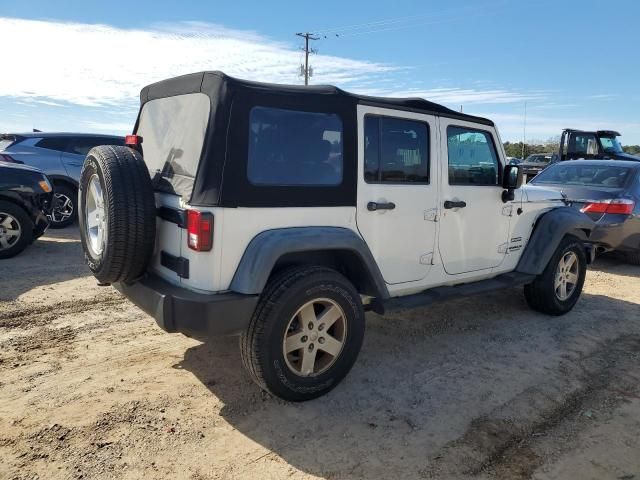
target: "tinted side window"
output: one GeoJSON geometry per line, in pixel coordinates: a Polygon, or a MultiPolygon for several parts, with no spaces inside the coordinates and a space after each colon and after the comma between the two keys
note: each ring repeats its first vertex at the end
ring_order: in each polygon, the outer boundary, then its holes
{"type": "Polygon", "coordinates": [[[499,179],[500,167],[496,150],[492,137],[488,132],[461,127],[447,127],[449,185],[498,185],[499,179]]]}
{"type": "Polygon", "coordinates": [[[119,138],[115,137],[70,137],[66,150],[68,153],[86,156],[93,147],[103,145],[123,145],[123,141],[119,138]]]}
{"type": "Polygon", "coordinates": [[[342,140],[343,130],[341,118],[335,114],[307,112],[276,108],[255,106],[250,113],[249,143],[247,171],[248,180],[255,185],[290,186],[337,185],[342,183],[343,171],[343,145],[342,140]]]}
{"type": "Polygon", "coordinates": [[[568,148],[570,154],[583,155],[589,155],[593,156],[598,154],[598,146],[596,136],[592,134],[575,134],[571,136],[568,148]]]}
{"type": "Polygon", "coordinates": [[[427,125],[421,122],[389,117],[383,117],[367,115],[365,118],[364,177],[367,182],[398,183],[429,183],[429,147],[428,138],[429,134],[427,125]]]}
{"type": "Polygon", "coordinates": [[[65,151],[69,138],[67,137],[49,137],[39,140],[34,146],[51,150],[60,151],[65,151]]]}

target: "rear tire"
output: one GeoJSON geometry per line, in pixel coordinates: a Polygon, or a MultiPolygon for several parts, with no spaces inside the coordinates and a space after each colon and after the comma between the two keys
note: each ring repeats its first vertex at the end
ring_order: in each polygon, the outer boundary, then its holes
{"type": "Polygon", "coordinates": [[[143,275],[151,258],[154,248],[156,228],[156,211],[153,189],[148,170],[141,156],[137,151],[121,146],[100,146],[92,149],[86,157],[80,178],[79,197],[80,202],[79,219],[81,239],[86,261],[93,274],[101,283],[126,282],[134,281],[143,275]]]}
{"type": "Polygon", "coordinates": [[[560,316],[570,311],[579,299],[586,276],[586,255],[582,243],[575,237],[567,236],[561,242],[542,274],[537,277],[532,283],[524,287],[525,298],[529,306],[533,309],[549,315],[560,316]],[[572,270],[575,265],[576,269],[572,270]]]}
{"type": "Polygon", "coordinates": [[[19,254],[33,241],[33,230],[34,226],[27,213],[23,208],[13,203],[4,201],[0,201],[0,259],[9,258],[19,254]]]}
{"type": "Polygon", "coordinates": [[[77,217],[78,192],[73,189],[65,185],[59,185],[54,187],[55,202],[56,206],[48,217],[49,219],[50,228],[57,229],[64,228],[73,224],[77,217]]]}
{"type": "Polygon", "coordinates": [[[636,252],[627,252],[625,256],[626,258],[627,263],[629,263],[635,265],[640,265],[640,251],[636,252]]]}
{"type": "Polygon", "coordinates": [[[347,374],[354,364],[362,344],[365,327],[365,318],[360,296],[351,283],[343,276],[334,270],[317,266],[302,266],[285,270],[270,281],[262,295],[249,325],[240,340],[243,363],[253,380],[263,389],[283,399],[290,401],[306,401],[323,395],[335,387],[347,374]]]}

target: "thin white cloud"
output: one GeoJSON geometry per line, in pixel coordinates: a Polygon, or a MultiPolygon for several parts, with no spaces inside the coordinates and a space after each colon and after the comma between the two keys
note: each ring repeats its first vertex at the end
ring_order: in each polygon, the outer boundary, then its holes
{"type": "MultiPolygon", "coordinates": [[[[149,30],[116,28],[112,26],[0,18],[0,45],[20,45],[20,58],[29,59],[12,68],[4,68],[0,80],[0,96],[47,98],[51,101],[63,101],[86,106],[110,105],[135,98],[144,85],[166,78],[196,71],[219,69],[242,78],[288,83],[300,83],[298,75],[300,52],[252,32],[236,31],[215,25],[191,22],[171,26],[161,25],[149,30]]],[[[313,60],[317,77],[314,82],[348,84],[393,70],[394,66],[318,54],[313,60]]]]}
{"type": "MultiPolygon", "coordinates": [[[[21,58],[37,58],[38,62],[26,61],[0,76],[0,95],[34,99],[40,103],[51,102],[58,105],[60,101],[86,106],[107,106],[135,100],[142,86],[165,78],[196,71],[218,69],[243,78],[283,83],[301,83],[298,74],[301,54],[289,45],[269,39],[255,32],[231,30],[222,26],[198,22],[182,22],[178,24],[159,24],[149,29],[124,29],[103,25],[0,18],[0,43],[20,45],[21,58]]],[[[542,93],[522,93],[500,89],[460,88],[404,89],[396,84],[390,84],[390,73],[406,70],[402,67],[325,55],[314,55],[313,60],[315,75],[313,83],[327,83],[373,95],[418,96],[450,105],[513,103],[542,98],[542,93]]]]}

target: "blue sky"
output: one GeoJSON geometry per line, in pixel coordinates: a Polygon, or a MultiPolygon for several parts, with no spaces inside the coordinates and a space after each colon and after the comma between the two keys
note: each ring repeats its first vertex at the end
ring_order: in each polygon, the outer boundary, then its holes
{"type": "Polygon", "coordinates": [[[353,2],[326,0],[322,2],[242,1],[126,1],[0,0],[0,44],[4,53],[3,71],[0,77],[0,132],[32,129],[124,133],[131,129],[137,110],[137,93],[145,84],[171,76],[206,69],[220,69],[239,77],[278,82],[302,82],[297,73],[302,59],[297,31],[325,32],[326,37],[313,44],[319,53],[311,58],[315,73],[311,83],[333,83],[352,91],[391,96],[420,96],[496,120],[504,140],[518,141],[523,137],[523,103],[527,102],[527,138],[543,140],[560,133],[562,127],[619,129],[624,144],[640,144],[640,72],[639,51],[640,2],[630,0],[614,2],[533,0],[520,2],[501,0],[443,2],[434,0],[353,2]]]}

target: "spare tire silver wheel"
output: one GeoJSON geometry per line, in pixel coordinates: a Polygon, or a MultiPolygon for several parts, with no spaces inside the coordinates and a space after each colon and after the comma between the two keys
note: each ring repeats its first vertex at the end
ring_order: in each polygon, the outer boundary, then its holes
{"type": "Polygon", "coordinates": [[[85,225],[87,231],[88,243],[89,248],[95,256],[99,256],[104,249],[105,239],[105,219],[104,198],[98,177],[95,173],[89,180],[88,186],[85,225]]]}
{"type": "Polygon", "coordinates": [[[139,152],[124,146],[100,146],[92,149],[86,157],[80,177],[79,194],[79,216],[81,239],[86,261],[93,274],[101,283],[132,282],[138,279],[144,274],[149,263],[154,249],[156,224],[156,212],[153,188],[147,168],[139,152]]]}

